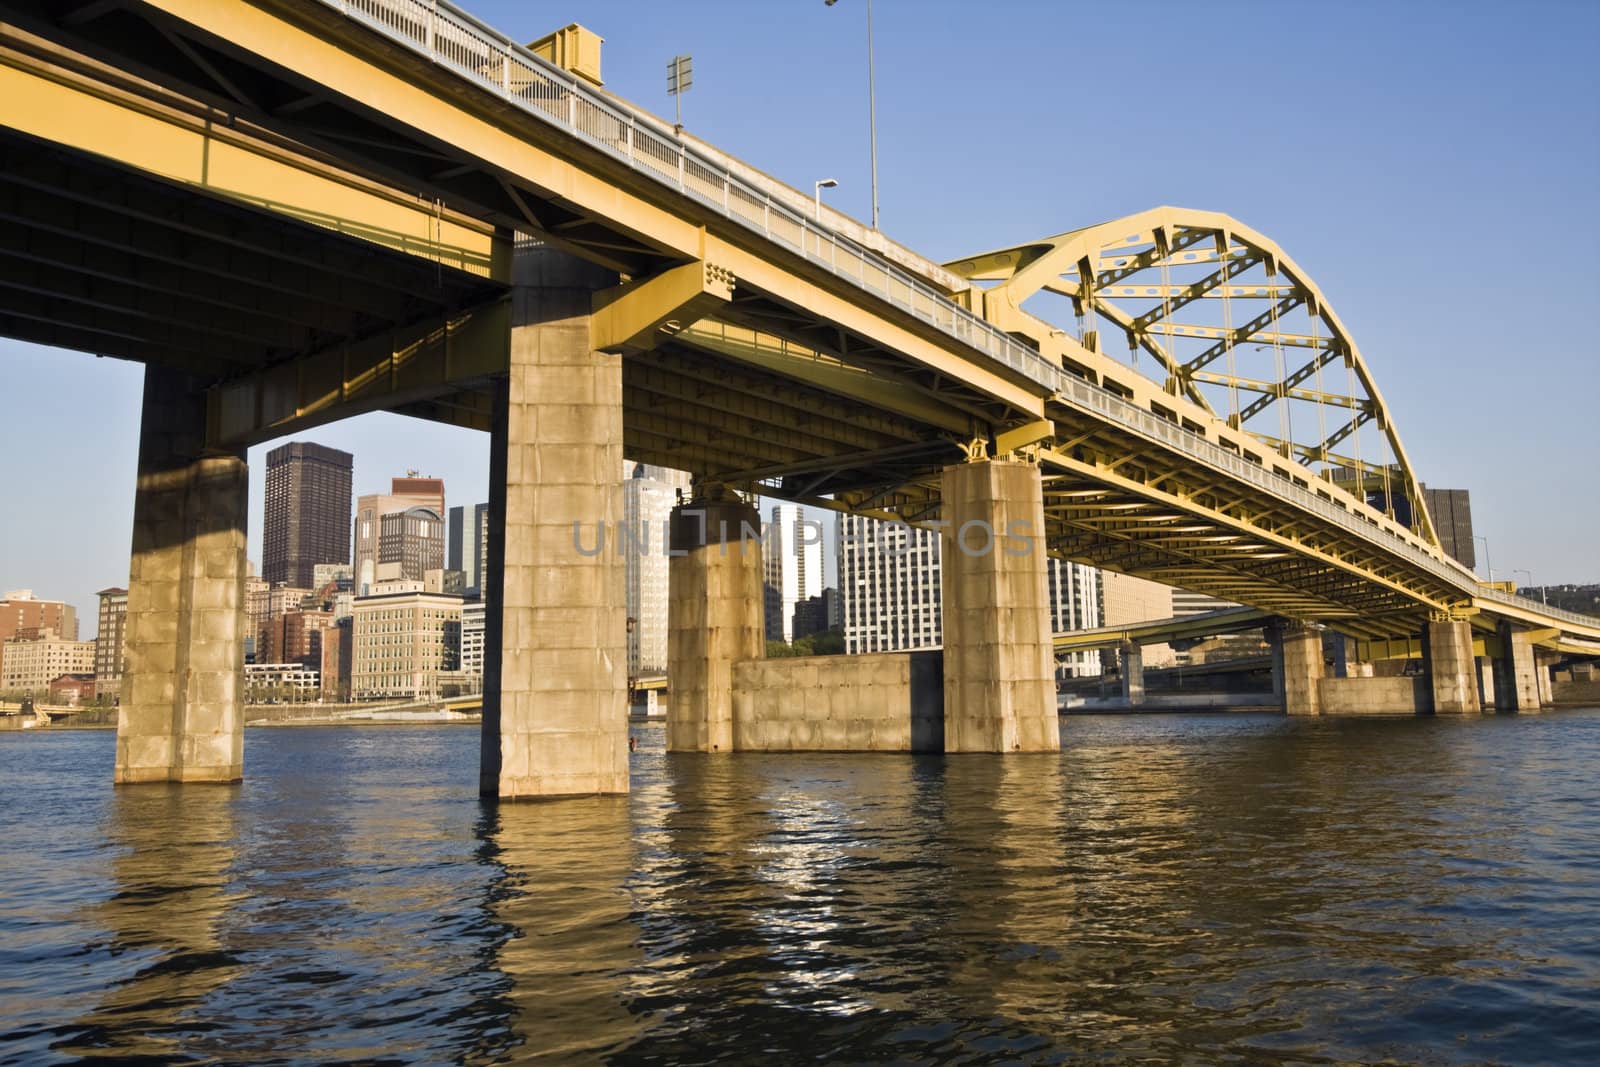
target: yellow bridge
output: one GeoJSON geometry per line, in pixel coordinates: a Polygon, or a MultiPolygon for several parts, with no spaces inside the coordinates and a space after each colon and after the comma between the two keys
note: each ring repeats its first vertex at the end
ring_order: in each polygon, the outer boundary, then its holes
{"type": "MultiPolygon", "coordinates": [[[[1037,705],[1037,663],[1051,642],[1006,613],[1034,600],[1008,577],[1016,545],[1234,600],[1265,616],[1336,629],[1370,657],[1430,650],[1434,711],[1478,710],[1481,695],[1461,680],[1475,655],[1502,660],[1501,707],[1536,707],[1539,656],[1600,654],[1600,620],[1544,608],[1484,584],[1441,551],[1414,472],[1366,359],[1315,282],[1270,238],[1223,214],[1167,207],[937,264],[607,93],[599,84],[598,39],[575,25],[524,48],[447,3],[430,0],[0,0],[0,334],[147,364],[130,620],[147,613],[153,633],[208,610],[219,627],[235,608],[198,592],[242,541],[243,449],[363,411],[389,410],[493,433],[491,556],[502,597],[489,666],[506,681],[486,718],[506,752],[485,753],[485,789],[504,793],[609,791],[616,783],[615,737],[583,718],[623,689],[622,618],[608,561],[563,561],[573,525],[621,520],[615,485],[621,456],[691,471],[712,514],[740,517],[739,494],[759,494],[921,524],[942,522],[957,548],[996,537],[1001,548],[946,572],[946,749],[1052,747],[1046,727],[984,708],[1037,705]],[[587,768],[545,773],[541,759],[587,768]]],[[[228,671],[231,642],[130,644],[131,709],[119,750],[119,779],[236,775],[236,751],[202,739],[229,734],[229,699],[169,694],[172,675],[228,671]]],[[[745,656],[718,650],[716,564],[705,564],[676,640],[674,716],[689,715],[674,747],[733,748],[724,668],[745,656]]],[[[717,543],[703,527],[688,552],[717,543]]]]}

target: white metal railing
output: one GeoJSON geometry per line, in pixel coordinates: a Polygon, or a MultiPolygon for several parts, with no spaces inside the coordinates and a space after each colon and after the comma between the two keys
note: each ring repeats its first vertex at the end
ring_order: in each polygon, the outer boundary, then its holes
{"type": "Polygon", "coordinates": [[[805,258],[1043,386],[1053,388],[1060,368],[931,287],[813,218],[738,177],[674,136],[670,128],[651,116],[613,100],[444,0],[320,0],[325,6],[358,21],[667,186],[805,258]]]}
{"type": "Polygon", "coordinates": [[[1493,589],[1480,589],[1476,594],[1481,598],[1524,610],[1529,610],[1561,620],[1581,625],[1591,629],[1600,630],[1600,617],[1585,614],[1547,605],[1524,596],[1493,589]]]}
{"type": "MultiPolygon", "coordinates": [[[[1095,413],[1284,497],[1303,508],[1370,540],[1464,591],[1494,600],[1446,563],[1385,528],[1377,526],[1197,435],[1072,375],[949,298],[816,219],[799,212],[696,151],[655,118],[602,95],[573,74],[554,65],[445,0],[320,0],[325,6],[350,17],[731,220],[802,256],[1050,391],[1058,399],[1095,413]]],[[[1551,615],[1593,625],[1593,619],[1545,608],[1551,615]]]]}

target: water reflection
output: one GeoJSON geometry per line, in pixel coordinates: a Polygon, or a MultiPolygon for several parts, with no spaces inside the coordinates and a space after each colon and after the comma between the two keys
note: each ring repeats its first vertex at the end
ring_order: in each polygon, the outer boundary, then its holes
{"type": "Polygon", "coordinates": [[[475,803],[476,735],[466,731],[263,731],[250,735],[252,778],[237,790],[163,786],[108,792],[85,739],[42,739],[62,757],[18,776],[0,884],[0,1065],[75,1061],[504,1063],[535,1059],[652,1063],[1006,1060],[1600,1062],[1600,942],[1587,932],[1600,908],[1600,828],[1589,770],[1600,757],[1600,713],[1470,721],[1302,722],[1269,717],[1068,719],[1060,756],[665,755],[658,728],[643,730],[629,797],[496,807],[475,803]]]}
{"type": "Polygon", "coordinates": [[[510,1045],[516,1047],[515,1058],[598,1058],[625,1046],[646,1026],[629,1008],[632,978],[642,962],[626,884],[634,861],[627,797],[605,797],[532,804],[502,804],[491,808],[482,831],[503,874],[493,885],[491,912],[509,933],[496,950],[492,965],[507,978],[503,999],[509,1009],[510,1045]]]}
{"type": "Polygon", "coordinates": [[[240,974],[240,962],[225,946],[220,933],[223,916],[239,899],[229,886],[228,873],[236,858],[235,788],[153,784],[117,791],[103,829],[115,858],[110,862],[115,891],[85,917],[108,935],[104,944],[87,946],[86,951],[105,950],[121,973],[96,1003],[78,1019],[54,1048],[73,1055],[127,1062],[169,1063],[206,1057],[220,1048],[216,1023],[202,1010],[207,996],[240,974]]]}

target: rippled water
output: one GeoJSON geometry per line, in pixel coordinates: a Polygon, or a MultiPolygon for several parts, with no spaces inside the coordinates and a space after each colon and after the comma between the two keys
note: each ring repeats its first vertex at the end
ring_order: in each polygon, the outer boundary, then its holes
{"type": "Polygon", "coordinates": [[[1600,1062],[1600,711],[1464,720],[1292,721],[1270,716],[1068,718],[1060,757],[666,756],[659,729],[641,730],[631,797],[483,807],[474,796],[477,731],[443,727],[251,730],[246,737],[247,780],[241,787],[110,787],[111,732],[0,735],[0,1061],[491,1063],[550,1057],[635,1063],[1141,1060],[1208,1062],[1600,1062]]]}

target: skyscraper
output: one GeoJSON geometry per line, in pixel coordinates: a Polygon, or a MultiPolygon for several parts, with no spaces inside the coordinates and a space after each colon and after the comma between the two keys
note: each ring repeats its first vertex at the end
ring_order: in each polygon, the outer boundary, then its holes
{"type": "Polygon", "coordinates": [[[765,548],[766,635],[768,640],[792,642],[794,638],[793,615],[797,604],[821,593],[823,588],[823,533],[819,521],[806,518],[803,508],[793,504],[773,505],[765,548]]]}
{"type": "Polygon", "coordinates": [[[446,513],[444,484],[442,479],[418,477],[414,470],[404,477],[391,479],[391,493],[361,495],[357,505],[354,532],[354,581],[357,594],[363,594],[375,583],[382,521],[383,516],[413,507],[429,508],[442,521],[446,513]]]}
{"type": "Polygon", "coordinates": [[[418,506],[384,514],[381,519],[377,564],[399,564],[401,578],[420,582],[428,571],[442,569],[445,561],[445,542],[444,527],[439,515],[430,508],[418,506]]]}
{"type": "Polygon", "coordinates": [[[353,456],[349,453],[308,442],[292,442],[268,452],[265,482],[262,577],[268,582],[303,587],[312,585],[312,568],[318,563],[348,563],[350,558],[350,516],[353,456]]]}
{"type": "Polygon", "coordinates": [[[112,587],[98,591],[99,602],[95,651],[95,691],[97,697],[117,698],[120,694],[128,590],[118,587],[112,587]]]}
{"type": "Polygon", "coordinates": [[[482,595],[484,559],[486,554],[488,503],[480,503],[469,508],[461,506],[449,508],[447,562],[448,569],[463,571],[469,595],[482,595]]]}
{"type": "MultiPolygon", "coordinates": [[[[942,596],[941,545],[938,531],[885,522],[858,515],[841,514],[838,518],[840,596],[845,647],[848,654],[936,647],[942,644],[942,596]]],[[[1047,569],[1052,631],[1065,632],[1100,626],[1100,572],[1094,568],[1050,558],[1047,569]]],[[[1074,675],[1099,674],[1098,657],[1093,653],[1071,653],[1060,664],[1074,675]]]]}
{"type": "Polygon", "coordinates": [[[837,526],[843,630],[846,650],[850,654],[935,647],[941,643],[941,587],[938,531],[885,522],[858,515],[840,514],[837,526]]]}
{"type": "Polygon", "coordinates": [[[682,472],[624,461],[624,526],[629,534],[621,540],[625,558],[627,616],[631,621],[628,632],[628,668],[630,676],[665,672],[667,664],[668,559],[665,537],[666,525],[680,489],[688,490],[690,477],[682,472]]]}

